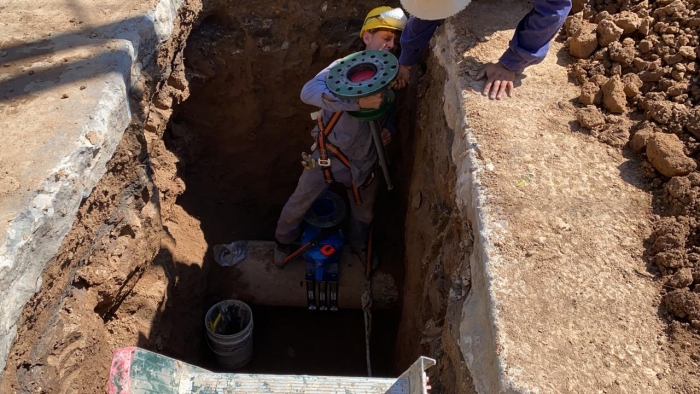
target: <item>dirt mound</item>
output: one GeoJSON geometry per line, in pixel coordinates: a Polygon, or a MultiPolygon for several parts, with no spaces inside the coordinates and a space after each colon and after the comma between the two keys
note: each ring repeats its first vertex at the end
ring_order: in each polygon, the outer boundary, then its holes
{"type": "Polygon", "coordinates": [[[581,85],[579,123],[603,142],[620,147],[627,143],[620,138],[628,135],[630,148],[644,156],[649,183],[657,199],[655,208],[658,214],[653,220],[655,230],[650,240],[649,256],[661,274],[666,288],[662,304],[667,312],[692,331],[700,328],[700,239],[697,235],[700,224],[700,175],[697,171],[700,131],[700,86],[698,82],[700,50],[700,0],[630,0],[624,1],[604,0],[574,1],[573,14],[567,18],[564,29],[570,54],[578,59],[571,66],[570,73],[581,85]],[[609,138],[614,133],[618,138],[609,138]]]}

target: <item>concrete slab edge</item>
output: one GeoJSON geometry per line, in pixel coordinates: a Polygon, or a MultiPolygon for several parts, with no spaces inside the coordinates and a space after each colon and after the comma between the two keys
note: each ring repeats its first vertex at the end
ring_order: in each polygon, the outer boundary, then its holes
{"type": "Polygon", "coordinates": [[[463,305],[458,341],[463,357],[474,380],[474,385],[479,393],[526,393],[531,392],[509,379],[504,361],[504,356],[508,350],[503,347],[502,333],[499,328],[498,303],[493,290],[493,283],[499,279],[493,276],[491,267],[500,263],[500,257],[494,246],[499,236],[499,224],[491,218],[487,192],[480,181],[480,176],[487,170],[476,160],[480,146],[470,127],[466,111],[467,101],[464,92],[468,90],[466,85],[458,74],[461,53],[455,53],[456,32],[448,19],[442,33],[435,36],[433,51],[446,73],[444,110],[447,124],[455,133],[451,154],[456,168],[457,183],[455,190],[457,205],[472,224],[474,235],[474,250],[470,258],[472,284],[471,291],[463,305]]]}
{"type": "Polygon", "coordinates": [[[99,103],[100,110],[85,127],[80,146],[70,155],[64,158],[32,196],[27,207],[9,223],[6,234],[0,235],[0,292],[4,293],[0,301],[0,371],[4,370],[8,354],[17,333],[17,323],[26,304],[41,287],[41,275],[48,264],[56,254],[64,238],[71,228],[82,200],[88,196],[106,172],[106,164],[112,157],[131,119],[128,94],[131,86],[140,79],[142,67],[154,59],[160,45],[170,37],[174,28],[173,23],[184,0],[160,0],[156,7],[133,23],[120,27],[123,31],[116,34],[129,49],[130,59],[115,65],[113,74],[109,76],[99,103]],[[93,146],[84,135],[93,130],[101,137],[93,146]]]}

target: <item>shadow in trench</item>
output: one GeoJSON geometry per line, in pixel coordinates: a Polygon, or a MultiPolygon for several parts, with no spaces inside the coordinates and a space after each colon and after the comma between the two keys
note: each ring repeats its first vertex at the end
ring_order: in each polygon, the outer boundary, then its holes
{"type": "Polygon", "coordinates": [[[153,318],[151,331],[147,336],[140,334],[137,346],[154,351],[169,357],[206,368],[215,366],[205,357],[206,351],[206,343],[203,339],[205,335],[204,326],[204,315],[206,311],[206,283],[209,264],[205,262],[203,266],[181,262],[174,259],[171,245],[163,245],[154,260],[153,265],[162,267],[168,284],[164,303],[153,318]]]}

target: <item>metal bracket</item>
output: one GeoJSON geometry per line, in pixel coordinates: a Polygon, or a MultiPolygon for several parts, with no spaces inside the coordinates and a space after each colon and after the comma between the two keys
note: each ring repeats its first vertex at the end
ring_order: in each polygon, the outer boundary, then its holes
{"type": "Polygon", "coordinates": [[[316,291],[316,284],[314,281],[306,280],[307,303],[307,308],[310,310],[317,310],[316,291]]]}
{"type": "Polygon", "coordinates": [[[319,304],[319,310],[322,311],[328,311],[327,283],[326,280],[319,283],[319,292],[318,296],[319,304]]]}
{"type": "Polygon", "coordinates": [[[428,357],[421,356],[401,375],[399,377],[396,382],[385,394],[428,394],[427,385],[428,387],[428,380],[425,371],[436,364],[436,360],[428,357]]]}
{"type": "Polygon", "coordinates": [[[329,282],[329,295],[330,307],[330,311],[334,311],[332,312],[338,311],[338,282],[336,281],[333,281],[329,282]]]}

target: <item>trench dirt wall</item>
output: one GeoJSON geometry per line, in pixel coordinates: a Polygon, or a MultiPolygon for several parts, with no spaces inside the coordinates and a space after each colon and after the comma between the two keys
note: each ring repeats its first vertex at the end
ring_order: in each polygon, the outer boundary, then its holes
{"type": "Polygon", "coordinates": [[[437,59],[432,55],[427,63],[427,73],[417,81],[417,109],[414,120],[415,124],[410,147],[414,163],[406,198],[405,249],[405,268],[403,308],[397,340],[397,362],[400,369],[410,364],[416,357],[423,355],[435,358],[438,363],[430,372],[435,390],[442,393],[470,393],[475,392],[470,374],[462,357],[459,343],[462,306],[471,288],[469,257],[473,249],[473,236],[471,226],[458,207],[455,194],[456,180],[455,166],[451,154],[455,131],[450,128],[446,116],[458,116],[444,110],[447,76],[437,59]]]}

